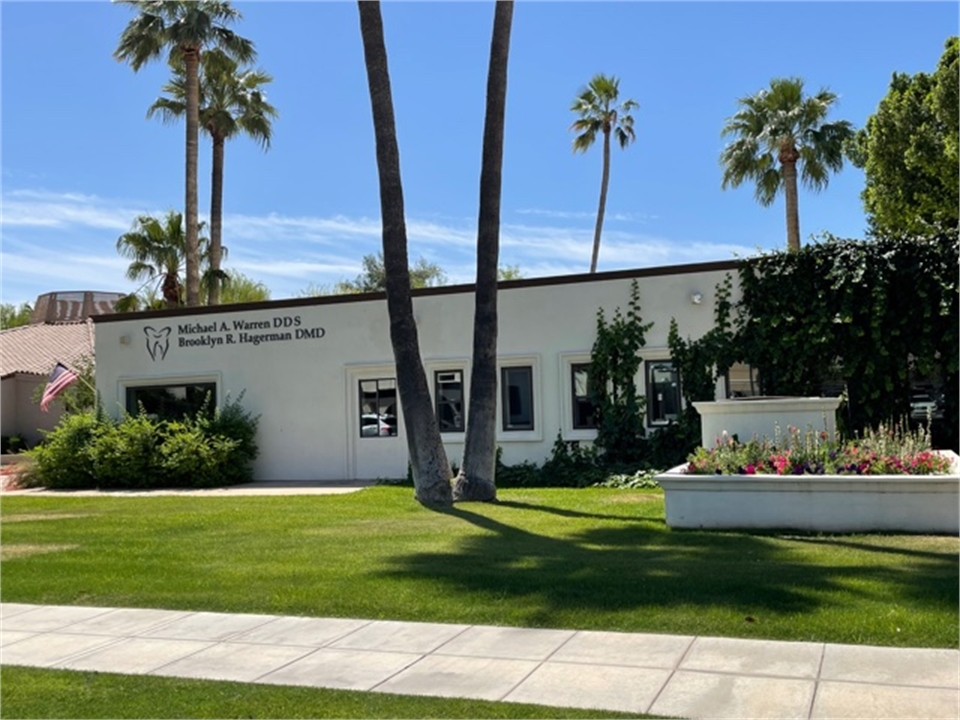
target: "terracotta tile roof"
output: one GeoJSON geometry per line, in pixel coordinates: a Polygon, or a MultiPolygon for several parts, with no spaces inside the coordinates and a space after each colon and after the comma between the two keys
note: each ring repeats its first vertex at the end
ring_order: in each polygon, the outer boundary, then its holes
{"type": "Polygon", "coordinates": [[[47,376],[58,361],[74,369],[83,356],[94,357],[94,333],[92,321],[85,321],[51,324],[44,323],[21,326],[0,331],[0,377],[4,378],[19,373],[47,376]]]}

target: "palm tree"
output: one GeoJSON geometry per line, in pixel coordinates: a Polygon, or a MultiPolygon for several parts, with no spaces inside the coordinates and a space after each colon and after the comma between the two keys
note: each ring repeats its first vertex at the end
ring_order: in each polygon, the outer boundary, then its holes
{"type": "MultiPolygon", "coordinates": [[[[271,118],[278,117],[277,110],[266,99],[261,87],[272,81],[272,77],[261,70],[241,70],[236,62],[220,49],[213,49],[203,54],[199,86],[199,124],[212,140],[212,170],[210,216],[210,266],[211,282],[208,295],[208,305],[220,305],[221,288],[224,278],[221,270],[223,179],[225,141],[242,132],[251,137],[265,149],[269,149],[272,132],[271,118]]],[[[147,111],[148,118],[158,113],[166,123],[182,117],[186,111],[186,80],[184,63],[175,63],[173,79],[162,88],[168,96],[158,98],[147,111]]]]}
{"type": "Polygon", "coordinates": [[[579,133],[573,142],[573,152],[586,152],[593,144],[598,133],[603,133],[603,164],[600,197],[594,236],[590,273],[596,273],[609,179],[610,159],[610,136],[614,135],[622,149],[635,140],[634,119],[630,112],[640,106],[634,100],[628,99],[619,104],[619,78],[597,74],[576,98],[570,109],[580,116],[569,129],[579,133]]]}
{"type": "Polygon", "coordinates": [[[473,352],[470,393],[463,460],[453,491],[455,500],[493,501],[495,497],[497,375],[496,368],[498,325],[497,306],[501,188],[508,59],[513,10],[513,0],[502,0],[496,3],[489,64],[479,201],[473,352]]]}
{"type": "Polygon", "coordinates": [[[830,171],[839,172],[843,167],[844,144],[853,134],[853,127],[848,121],[823,122],[838,97],[825,88],[810,98],[803,93],[803,80],[798,78],[777,78],[772,80],[769,88],[738,100],[741,109],[726,121],[722,134],[736,136],[722,151],[720,159],[724,169],[722,188],[735,187],[748,180],[756,183],[756,199],[764,206],[771,205],[781,188],[785,196],[788,250],[796,252],[800,247],[797,178],[799,163],[801,180],[805,187],[818,191],[827,187],[830,171]]]}
{"type": "Polygon", "coordinates": [[[399,393],[407,435],[407,443],[417,501],[429,506],[446,506],[452,503],[450,467],[440,435],[419,350],[418,334],[413,312],[399,155],[380,5],[373,0],[357,0],[375,134],[380,196],[384,266],[386,274],[386,296],[399,393]]]}
{"type": "MultiPolygon", "coordinates": [[[[148,307],[159,291],[167,308],[178,308],[183,302],[183,290],[181,275],[185,262],[186,246],[181,213],[171,210],[161,219],[146,215],[137,216],[132,231],[121,235],[117,241],[116,247],[120,255],[132,261],[127,269],[126,276],[131,281],[145,281],[141,291],[145,289],[148,307]]],[[[121,307],[135,309],[143,303],[137,292],[133,293],[121,302],[121,307]]],[[[202,257],[207,258],[207,238],[200,237],[199,242],[202,257]]]]}
{"type": "Polygon", "coordinates": [[[120,61],[129,62],[135,72],[167,50],[169,62],[183,62],[185,71],[186,130],[185,195],[186,227],[185,241],[186,257],[186,305],[194,306],[200,303],[200,263],[198,241],[199,224],[198,213],[197,168],[199,111],[199,65],[203,51],[212,47],[220,48],[236,61],[246,63],[252,61],[256,54],[252,42],[235,34],[226,26],[240,18],[241,14],[225,0],[117,0],[135,8],[140,14],[129,23],[122,33],[113,57],[120,61]]]}

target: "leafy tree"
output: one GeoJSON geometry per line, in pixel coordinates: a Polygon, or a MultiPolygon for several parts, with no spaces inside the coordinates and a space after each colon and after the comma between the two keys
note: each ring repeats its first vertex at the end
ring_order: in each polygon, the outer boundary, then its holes
{"type": "Polygon", "coordinates": [[[419,350],[418,334],[413,311],[399,155],[380,4],[372,0],[357,0],[375,134],[380,195],[386,296],[399,393],[406,427],[409,457],[417,500],[425,505],[448,506],[452,503],[451,470],[440,435],[419,350]]]}
{"type": "Polygon", "coordinates": [[[267,286],[235,270],[226,271],[221,296],[221,304],[229,304],[259,302],[271,300],[271,294],[267,286]]]}
{"type": "Polygon", "coordinates": [[[496,3],[489,63],[479,202],[473,350],[470,392],[463,461],[453,491],[455,500],[493,501],[496,497],[495,475],[496,463],[497,350],[498,322],[497,305],[498,281],[501,271],[498,267],[503,150],[509,46],[514,2],[502,0],[496,3]]]}
{"type": "Polygon", "coordinates": [[[593,144],[599,132],[603,134],[603,164],[600,196],[595,230],[590,272],[596,273],[609,180],[610,158],[610,135],[614,135],[622,149],[635,140],[634,119],[630,112],[640,106],[634,100],[628,99],[619,104],[619,78],[597,74],[579,94],[570,109],[579,116],[570,129],[579,133],[573,142],[574,152],[586,152],[593,144]]]}
{"type": "MultiPolygon", "coordinates": [[[[373,292],[382,292],[386,290],[386,273],[383,251],[376,254],[365,255],[362,260],[363,272],[353,280],[341,280],[335,284],[331,293],[317,293],[321,294],[343,294],[373,292]]],[[[409,268],[410,284],[412,288],[419,288],[439,286],[445,284],[447,279],[445,273],[440,266],[420,257],[415,265],[409,268]]]]}
{"type": "Polygon", "coordinates": [[[858,132],[850,148],[850,157],[854,163],[865,170],[866,185],[861,195],[872,235],[887,235],[895,233],[928,234],[940,228],[957,227],[960,204],[960,177],[958,171],[960,132],[958,88],[960,72],[960,40],[955,36],[947,40],[944,52],[934,73],[893,74],[889,89],[865,127],[858,132]]]}
{"type": "MultiPolygon", "coordinates": [[[[124,234],[117,241],[117,250],[123,257],[132,260],[125,275],[131,281],[144,281],[144,288],[150,287],[155,295],[158,290],[167,308],[179,307],[182,303],[183,293],[181,274],[186,260],[186,244],[181,213],[170,210],[162,220],[145,214],[137,217],[132,231],[124,234]]],[[[149,295],[143,296],[134,293],[120,300],[117,307],[119,311],[149,309],[153,302],[149,295]]],[[[202,236],[199,240],[202,258],[206,258],[207,239],[202,236]]]]}
{"type": "Polygon", "coordinates": [[[33,309],[29,303],[23,303],[18,306],[11,303],[3,303],[0,307],[0,330],[21,326],[29,324],[32,316],[33,309]]]}
{"type": "Polygon", "coordinates": [[[498,281],[507,281],[521,279],[524,277],[520,269],[519,265],[507,265],[499,267],[498,271],[498,281]]]}
{"type": "Polygon", "coordinates": [[[804,186],[818,191],[827,187],[830,171],[839,172],[843,167],[844,145],[853,134],[853,127],[848,121],[823,122],[838,97],[827,89],[822,89],[814,96],[803,95],[803,80],[796,78],[774,78],[769,88],[739,99],[740,110],[726,121],[721,135],[735,137],[722,151],[720,159],[724,169],[722,187],[737,187],[748,180],[756,184],[755,197],[763,206],[770,206],[781,189],[785,196],[788,250],[795,251],[800,248],[797,177],[799,168],[800,179],[804,186]]]}
{"type": "MultiPolygon", "coordinates": [[[[207,293],[207,305],[218,305],[221,301],[221,286],[226,280],[221,271],[222,239],[223,178],[225,141],[241,133],[248,135],[265,149],[269,149],[272,132],[271,119],[278,116],[276,108],[267,101],[261,86],[271,82],[273,77],[261,70],[241,69],[236,61],[216,47],[202,55],[199,85],[199,123],[212,140],[212,169],[210,215],[210,286],[207,293]]],[[[148,110],[148,117],[158,114],[166,123],[184,116],[186,112],[186,71],[184,62],[178,62],[173,65],[174,77],[162,89],[168,96],[158,98],[148,110]]]]}
{"type": "Polygon", "coordinates": [[[239,36],[227,27],[242,15],[225,0],[117,0],[132,7],[140,13],[124,28],[114,55],[117,60],[129,63],[135,72],[167,50],[172,66],[182,62],[185,70],[186,138],[185,186],[186,231],[185,236],[186,274],[186,302],[189,307],[200,303],[200,268],[198,194],[197,186],[199,109],[199,67],[203,51],[218,47],[234,60],[244,63],[252,61],[256,54],[252,42],[239,36]]]}

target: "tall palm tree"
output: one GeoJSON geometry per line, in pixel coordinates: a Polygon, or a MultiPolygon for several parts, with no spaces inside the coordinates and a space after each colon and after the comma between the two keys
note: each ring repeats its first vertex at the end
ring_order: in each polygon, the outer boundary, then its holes
{"type": "Polygon", "coordinates": [[[358,0],[360,23],[372,110],[379,181],[384,265],[386,276],[386,296],[399,393],[407,435],[407,444],[417,500],[427,506],[451,505],[452,500],[450,467],[440,435],[419,350],[418,334],[413,312],[399,155],[380,5],[373,0],[358,0]]]}
{"type": "MultiPolygon", "coordinates": [[[[202,55],[199,85],[199,124],[212,140],[212,167],[210,217],[210,283],[208,297],[208,305],[220,305],[221,288],[224,278],[221,270],[222,250],[223,177],[225,142],[240,133],[248,135],[265,149],[269,149],[272,132],[271,119],[278,116],[276,108],[267,101],[262,86],[271,82],[273,78],[262,70],[240,69],[236,61],[219,49],[213,49],[202,55]]],[[[147,117],[159,115],[166,123],[182,117],[186,111],[186,80],[184,63],[174,64],[172,80],[161,89],[168,95],[156,100],[148,110],[147,117]]]]}
{"type": "Polygon", "coordinates": [[[117,60],[129,63],[135,72],[167,50],[169,61],[183,61],[185,70],[186,128],[185,196],[186,226],[186,305],[193,306],[200,304],[200,264],[198,242],[199,217],[198,212],[197,168],[199,112],[199,65],[203,51],[212,47],[220,48],[237,61],[244,63],[252,61],[256,54],[252,42],[239,36],[226,26],[242,17],[226,0],[117,0],[134,7],[140,13],[124,28],[114,55],[117,60]]]}
{"type": "Polygon", "coordinates": [[[603,159],[601,187],[590,269],[590,273],[596,273],[609,180],[610,158],[610,136],[614,135],[622,150],[635,140],[634,119],[630,112],[640,106],[634,100],[628,99],[619,104],[619,78],[597,74],[580,93],[570,108],[579,116],[570,129],[579,133],[573,142],[573,152],[586,152],[593,144],[599,132],[603,134],[603,159]]]}
{"type": "Polygon", "coordinates": [[[755,198],[764,206],[770,206],[782,188],[785,196],[788,250],[796,252],[800,247],[797,174],[799,165],[800,178],[804,186],[817,191],[824,189],[828,184],[830,171],[839,172],[843,166],[844,144],[853,134],[853,127],[848,121],[823,122],[838,97],[825,88],[812,97],[804,95],[802,78],[776,78],[771,81],[769,88],[739,99],[740,110],[726,121],[721,135],[736,137],[722,151],[720,160],[724,170],[722,188],[735,187],[748,180],[756,183],[755,198]]]}
{"type": "Polygon", "coordinates": [[[501,0],[496,3],[488,75],[479,204],[473,350],[470,393],[463,462],[453,490],[455,500],[493,501],[496,497],[495,477],[497,381],[496,363],[498,327],[497,298],[499,271],[499,238],[502,170],[508,59],[513,10],[513,0],[501,0]]]}
{"type": "MultiPolygon", "coordinates": [[[[183,303],[183,288],[181,277],[185,263],[186,245],[181,213],[171,210],[162,218],[145,215],[137,216],[131,231],[119,236],[116,246],[120,255],[132,261],[127,269],[126,276],[131,281],[145,281],[141,290],[146,289],[146,297],[155,297],[158,290],[167,308],[177,308],[183,303]]],[[[124,307],[134,307],[141,304],[136,292],[124,299],[124,307]]],[[[201,256],[207,258],[207,239],[200,236],[199,241],[201,256]]]]}

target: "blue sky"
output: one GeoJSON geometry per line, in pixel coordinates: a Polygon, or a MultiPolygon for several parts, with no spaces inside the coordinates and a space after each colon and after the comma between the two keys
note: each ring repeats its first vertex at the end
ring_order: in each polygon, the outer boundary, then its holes
{"type": "MultiPolygon", "coordinates": [[[[635,145],[614,153],[599,269],[606,270],[728,259],[786,245],[783,200],[766,209],[755,202],[752,187],[721,191],[720,130],[742,96],[754,93],[779,76],[801,76],[812,93],[825,85],[841,97],[831,119],[846,119],[861,128],[886,92],[892,72],[933,72],[947,37],[958,32],[958,9],[953,2],[611,2],[526,2],[515,7],[509,71],[502,210],[501,263],[517,265],[526,277],[586,272],[589,264],[601,169],[600,145],[584,155],[573,155],[570,104],[580,88],[597,72],[619,76],[622,96],[637,100],[635,145]]],[[[16,2],[0,1],[2,44],[2,251],[2,302],[20,303],[50,290],[133,290],[114,245],[139,214],[183,209],[183,127],[144,118],[169,73],[161,61],[136,73],[111,57],[132,10],[105,2],[16,2]]],[[[234,28],[257,45],[258,65],[275,77],[267,95],[280,111],[269,153],[243,137],[227,143],[224,242],[231,251],[226,265],[268,285],[275,300],[359,274],[361,257],[380,248],[379,204],[372,125],[356,6],[348,2],[239,2],[244,19],[234,28]]],[[[383,13],[398,130],[411,257],[423,256],[441,265],[454,283],[472,281],[485,84],[493,10],[490,2],[385,2],[383,13]]],[[[828,231],[843,237],[863,236],[862,173],[848,165],[823,194],[800,193],[801,237],[828,231]]],[[[200,199],[202,217],[209,207],[209,142],[201,136],[200,199]]]]}

